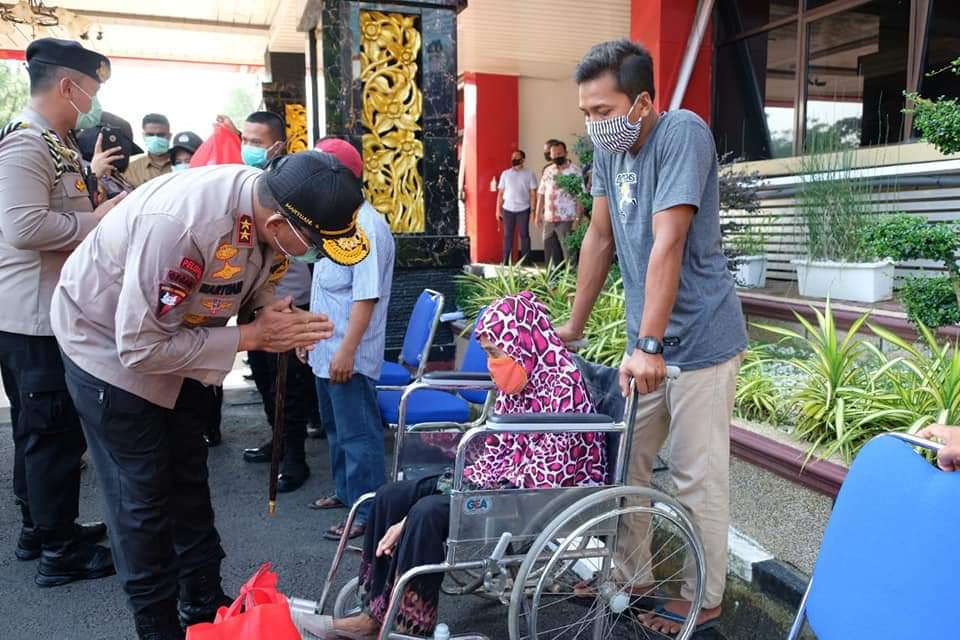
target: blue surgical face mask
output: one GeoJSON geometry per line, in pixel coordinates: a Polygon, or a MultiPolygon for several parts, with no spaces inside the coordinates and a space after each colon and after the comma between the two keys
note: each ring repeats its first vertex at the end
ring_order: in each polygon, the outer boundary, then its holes
{"type": "Polygon", "coordinates": [[[175,172],[184,171],[188,169],[189,169],[189,163],[178,163],[173,165],[172,170],[175,172]]]}
{"type": "Polygon", "coordinates": [[[323,256],[321,255],[320,250],[315,247],[310,247],[303,255],[295,256],[291,256],[292,259],[300,263],[313,264],[320,260],[323,256]]]}
{"type": "Polygon", "coordinates": [[[91,96],[76,83],[71,81],[74,86],[91,100],[91,106],[89,111],[83,112],[79,109],[73,101],[69,102],[77,112],[77,116],[75,128],[79,130],[95,127],[99,125],[101,120],[102,109],[97,96],[91,96]]]}
{"type": "Polygon", "coordinates": [[[144,135],[144,141],[147,152],[153,155],[161,155],[167,153],[170,147],[170,142],[166,137],[157,135],[144,135]]]}
{"type": "Polygon", "coordinates": [[[268,152],[267,148],[260,147],[244,144],[241,149],[241,153],[244,164],[250,166],[263,169],[266,165],[268,160],[268,152]]]}
{"type": "Polygon", "coordinates": [[[285,220],[297,238],[304,246],[308,247],[304,254],[300,255],[294,255],[288,252],[282,245],[277,237],[277,242],[281,249],[288,258],[297,262],[308,264],[315,263],[324,257],[322,253],[316,246],[312,245],[305,240],[302,235],[290,221],[285,220]]]}

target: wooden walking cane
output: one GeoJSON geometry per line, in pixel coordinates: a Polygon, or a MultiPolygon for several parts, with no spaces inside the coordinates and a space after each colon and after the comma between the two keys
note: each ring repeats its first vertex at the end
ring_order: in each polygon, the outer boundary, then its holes
{"type": "Polygon", "coordinates": [[[289,352],[277,353],[277,376],[276,376],[274,421],[272,439],[272,451],[269,486],[268,514],[273,515],[276,511],[276,502],[278,490],[278,478],[283,445],[284,405],[289,352]]]}

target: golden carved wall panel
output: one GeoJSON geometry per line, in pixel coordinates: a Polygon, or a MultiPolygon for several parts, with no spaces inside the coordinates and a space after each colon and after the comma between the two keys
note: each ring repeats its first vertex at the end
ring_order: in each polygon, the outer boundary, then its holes
{"type": "Polygon", "coordinates": [[[376,209],[386,214],[392,230],[397,233],[423,233],[425,228],[424,187],[418,164],[425,154],[421,136],[422,94],[417,84],[418,59],[421,46],[421,38],[413,16],[375,11],[360,11],[361,52],[362,122],[366,130],[362,138],[366,196],[376,209]]]}
{"type": "Polygon", "coordinates": [[[307,115],[305,106],[301,104],[290,103],[285,105],[285,115],[287,146],[287,153],[293,153],[303,151],[308,149],[307,115]]]}

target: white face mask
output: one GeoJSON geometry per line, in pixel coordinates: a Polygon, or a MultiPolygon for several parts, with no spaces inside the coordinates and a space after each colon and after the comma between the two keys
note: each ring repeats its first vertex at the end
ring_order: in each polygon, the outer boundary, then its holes
{"type": "Polygon", "coordinates": [[[595,146],[613,154],[625,153],[630,150],[640,137],[642,118],[635,123],[631,123],[629,119],[630,114],[639,102],[639,95],[625,115],[611,117],[603,120],[594,121],[588,118],[586,120],[586,126],[587,132],[595,146]]]}

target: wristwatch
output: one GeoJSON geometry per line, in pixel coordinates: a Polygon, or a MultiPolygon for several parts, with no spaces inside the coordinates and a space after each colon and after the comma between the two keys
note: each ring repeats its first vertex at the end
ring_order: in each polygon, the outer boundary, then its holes
{"type": "Polygon", "coordinates": [[[658,339],[649,336],[639,338],[636,344],[636,348],[648,354],[657,355],[663,353],[663,344],[658,339]]]}

